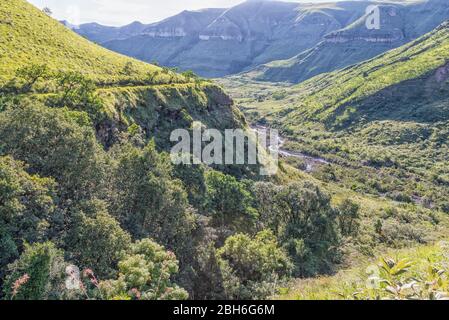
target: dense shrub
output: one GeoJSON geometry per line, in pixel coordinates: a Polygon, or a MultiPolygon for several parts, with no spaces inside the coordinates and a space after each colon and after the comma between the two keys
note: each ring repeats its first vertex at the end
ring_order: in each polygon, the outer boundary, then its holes
{"type": "Polygon", "coordinates": [[[68,232],[68,236],[65,241],[68,253],[70,253],[71,260],[75,261],[77,266],[83,269],[91,269],[98,277],[102,278],[114,276],[116,272],[119,259],[122,251],[127,250],[132,241],[130,235],[121,228],[119,224],[108,212],[105,203],[101,201],[91,201],[81,205],[72,218],[72,223],[68,232]]]}
{"type": "Polygon", "coordinates": [[[83,199],[99,191],[104,180],[104,153],[96,140],[95,133],[83,113],[70,112],[64,109],[51,109],[37,104],[33,105],[26,104],[0,113],[0,150],[11,155],[16,159],[26,162],[29,166],[29,171],[45,177],[53,177],[59,184],[60,196],[66,199],[83,199]]]}
{"type": "Polygon", "coordinates": [[[154,143],[150,143],[143,150],[130,145],[123,145],[115,151],[116,163],[113,168],[111,199],[111,211],[127,231],[136,239],[149,237],[174,251],[183,259],[190,247],[189,241],[193,227],[194,219],[193,212],[188,203],[187,195],[181,181],[173,178],[173,168],[168,155],[157,153],[154,143]]]}
{"type": "Polygon", "coordinates": [[[23,250],[24,242],[29,242],[44,241],[53,236],[51,227],[55,225],[53,220],[56,208],[54,197],[55,195],[55,181],[49,178],[44,178],[34,175],[30,175],[25,171],[26,167],[24,163],[15,160],[10,157],[0,157],[0,273],[0,284],[5,272],[7,264],[13,262],[23,250]]]}
{"type": "Polygon", "coordinates": [[[154,300],[183,300],[188,298],[187,292],[183,289],[171,283],[171,277],[178,272],[178,262],[173,252],[167,251],[161,246],[148,239],[143,239],[131,245],[130,250],[124,254],[119,263],[119,275],[117,279],[100,282],[99,287],[103,294],[110,299],[131,299],[154,300]]]}
{"type": "Polygon", "coordinates": [[[252,207],[253,201],[251,194],[244,183],[238,181],[232,176],[224,174],[220,172],[211,170],[206,173],[207,195],[206,193],[207,208],[212,216],[213,226],[224,228],[230,228],[239,231],[249,231],[257,216],[256,210],[252,207]]]}
{"type": "Polygon", "coordinates": [[[274,234],[270,231],[266,230],[259,233],[253,238],[243,234],[238,234],[227,239],[223,247],[218,250],[217,254],[223,279],[223,285],[228,299],[263,299],[270,295],[274,295],[276,291],[276,283],[285,277],[289,276],[292,269],[292,264],[286,252],[280,247],[274,234]]]}
{"type": "Polygon", "coordinates": [[[330,197],[313,184],[307,183],[294,183],[284,187],[279,187],[272,184],[259,183],[254,186],[261,219],[260,223],[265,227],[272,230],[289,254],[295,265],[295,273],[299,276],[308,276],[320,273],[330,272],[334,263],[338,262],[339,256],[340,235],[337,217],[339,212],[331,206],[330,197]]]}
{"type": "Polygon", "coordinates": [[[19,259],[7,268],[12,271],[7,276],[3,288],[6,299],[29,300],[36,300],[55,299],[60,298],[64,288],[65,265],[63,257],[63,252],[59,250],[50,242],[38,243],[31,245],[26,245],[24,250],[19,259]]]}

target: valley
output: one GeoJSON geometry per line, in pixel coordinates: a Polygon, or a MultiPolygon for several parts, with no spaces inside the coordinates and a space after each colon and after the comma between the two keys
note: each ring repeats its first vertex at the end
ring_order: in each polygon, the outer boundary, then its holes
{"type": "MultiPolygon", "coordinates": [[[[449,295],[449,245],[449,50],[449,3],[438,0],[375,1],[347,1],[309,4],[292,2],[249,0],[230,8],[187,10],[159,22],[147,24],[135,22],[120,28],[91,23],[76,26],[22,0],[1,1],[0,7],[0,300],[189,300],[340,299],[349,300],[412,299],[446,300],[449,295]],[[172,153],[174,131],[181,129],[190,134],[199,128],[202,133],[209,129],[254,131],[279,130],[278,146],[268,145],[266,151],[279,151],[278,173],[266,176],[259,172],[267,163],[249,164],[176,164],[171,156],[195,158],[194,154],[172,153]],[[381,29],[365,28],[368,4],[379,6],[381,29]]],[[[200,137],[200,148],[208,139],[200,137]]],[[[237,148],[232,140],[233,157],[237,148]]],[[[250,148],[243,140],[244,151],[250,148]]]]}

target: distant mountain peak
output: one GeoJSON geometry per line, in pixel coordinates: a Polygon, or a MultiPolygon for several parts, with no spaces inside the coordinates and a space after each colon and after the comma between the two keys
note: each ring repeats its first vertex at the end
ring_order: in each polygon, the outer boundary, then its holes
{"type": "Polygon", "coordinates": [[[212,8],[193,11],[185,10],[176,15],[157,22],[146,25],[136,23],[120,28],[105,27],[97,25],[82,25],[76,32],[110,49],[148,62],[155,61],[162,65],[174,66],[187,70],[192,70],[204,77],[219,77],[251,70],[261,65],[262,79],[270,80],[274,79],[297,82],[319,73],[331,71],[369,58],[401,45],[430,31],[443,21],[449,18],[449,1],[438,0],[372,1],[367,0],[314,3],[304,3],[268,0],[248,0],[230,8],[212,8]],[[373,3],[379,4],[382,12],[382,28],[378,30],[368,30],[365,23],[367,6],[373,3]],[[322,59],[322,56],[331,57],[335,54],[336,59],[322,59]],[[271,78],[279,72],[283,75],[271,78]],[[275,68],[271,64],[263,65],[274,61],[275,68]]]}

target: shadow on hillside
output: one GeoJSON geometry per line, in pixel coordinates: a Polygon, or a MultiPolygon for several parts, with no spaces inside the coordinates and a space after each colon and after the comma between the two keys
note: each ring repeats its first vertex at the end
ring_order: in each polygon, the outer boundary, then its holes
{"type": "Polygon", "coordinates": [[[414,122],[424,124],[430,124],[449,120],[449,87],[447,79],[441,80],[433,73],[432,75],[402,82],[398,84],[384,89],[373,95],[363,99],[340,106],[326,122],[328,129],[339,129],[351,127],[360,124],[364,124],[375,121],[380,121],[389,120],[401,122],[414,122]]]}

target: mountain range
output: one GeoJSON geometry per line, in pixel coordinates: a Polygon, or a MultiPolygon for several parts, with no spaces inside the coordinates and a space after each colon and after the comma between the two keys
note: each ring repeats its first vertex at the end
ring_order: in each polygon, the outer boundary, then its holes
{"type": "Polygon", "coordinates": [[[442,0],[368,1],[347,1],[309,4],[275,1],[252,0],[227,9],[222,8],[193,11],[184,11],[179,14],[156,23],[144,25],[138,21],[123,27],[110,27],[92,23],[75,26],[63,22],[81,35],[114,51],[148,62],[157,62],[158,64],[193,71],[204,77],[220,77],[250,71],[245,75],[255,80],[300,82],[322,72],[329,72],[365,60],[402,45],[432,30],[449,17],[449,2],[442,0]],[[369,5],[378,5],[381,12],[381,30],[368,30],[365,26],[366,10],[369,5]]]}

